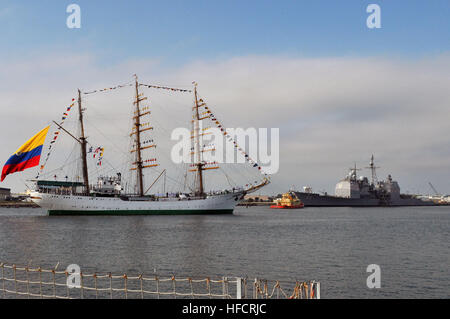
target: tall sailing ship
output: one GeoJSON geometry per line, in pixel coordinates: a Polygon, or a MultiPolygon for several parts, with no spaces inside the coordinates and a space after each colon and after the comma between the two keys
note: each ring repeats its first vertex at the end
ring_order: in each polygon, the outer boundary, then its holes
{"type": "MultiPolygon", "coordinates": [[[[156,150],[156,145],[152,139],[145,140],[142,135],[154,129],[149,124],[142,121],[143,117],[151,113],[149,106],[143,106],[143,101],[147,100],[139,90],[141,86],[178,90],[173,88],[141,84],[136,75],[133,83],[128,84],[135,88],[133,105],[134,111],[132,118],[132,130],[129,134],[132,147],[129,151],[132,156],[130,171],[134,176],[134,192],[126,193],[123,188],[122,173],[118,172],[113,176],[99,176],[96,183],[91,185],[87,157],[92,151],[85,134],[85,125],[82,92],[78,89],[78,100],[70,106],[78,105],[78,128],[79,136],[70,132],[60,123],[54,122],[60,132],[69,135],[79,146],[81,165],[82,180],[64,181],[51,180],[35,179],[35,190],[30,191],[31,200],[48,211],[48,215],[140,215],[163,214],[231,214],[236,206],[246,194],[253,192],[267,185],[270,181],[266,174],[261,180],[237,187],[215,191],[205,191],[205,181],[208,177],[208,171],[220,168],[218,163],[205,160],[204,154],[211,149],[206,149],[202,139],[204,134],[201,122],[214,116],[204,101],[198,98],[196,82],[192,90],[179,90],[185,92],[192,92],[194,99],[192,110],[191,152],[192,162],[187,167],[187,173],[193,175],[193,182],[189,192],[183,192],[156,194],[147,194],[153,185],[166,175],[166,169],[160,171],[156,179],[147,185],[144,176],[145,170],[156,169],[158,165],[155,158],[144,158],[145,150],[156,150]]],[[[94,151],[103,157],[103,149],[99,148],[94,151]]],[[[252,167],[261,168],[257,163],[251,160],[252,167]]],[[[223,129],[224,135],[231,139],[223,129]]]]}

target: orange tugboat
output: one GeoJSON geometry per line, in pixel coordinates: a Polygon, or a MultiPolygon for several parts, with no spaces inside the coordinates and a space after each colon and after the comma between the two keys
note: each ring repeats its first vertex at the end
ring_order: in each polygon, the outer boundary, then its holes
{"type": "Polygon", "coordinates": [[[284,194],[283,193],[282,198],[275,199],[274,201],[274,205],[270,206],[270,208],[279,209],[297,209],[302,208],[305,206],[295,194],[294,192],[288,192],[284,194]]]}

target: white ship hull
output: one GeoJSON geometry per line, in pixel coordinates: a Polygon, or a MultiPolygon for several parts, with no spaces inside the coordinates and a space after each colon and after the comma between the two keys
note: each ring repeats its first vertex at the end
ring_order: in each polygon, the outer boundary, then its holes
{"type": "Polygon", "coordinates": [[[118,197],[100,197],[73,195],[64,195],[36,192],[32,192],[30,198],[39,206],[47,210],[49,215],[153,215],[176,214],[232,214],[235,207],[243,197],[243,192],[214,195],[210,195],[203,199],[190,199],[192,200],[174,198],[166,199],[138,201],[124,200],[118,197]]]}

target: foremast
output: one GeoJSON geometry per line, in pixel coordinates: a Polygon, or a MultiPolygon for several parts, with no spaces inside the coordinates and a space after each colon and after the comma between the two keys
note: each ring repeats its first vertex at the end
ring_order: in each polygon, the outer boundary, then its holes
{"type": "Polygon", "coordinates": [[[88,168],[87,163],[87,141],[85,135],[84,129],[83,114],[82,104],[81,93],[80,89],[78,89],[78,101],[79,119],[81,135],[79,139],[80,144],[81,148],[82,170],[84,184],[85,186],[85,192],[88,196],[90,192],[89,185],[88,168]]]}
{"type": "Polygon", "coordinates": [[[81,95],[81,91],[82,90],[78,89],[78,108],[79,114],[80,136],[78,138],[63,127],[55,121],[52,122],[61,130],[68,134],[72,138],[80,144],[81,150],[82,173],[83,177],[84,192],[85,196],[90,194],[89,179],[88,175],[87,156],[87,141],[84,129],[83,112],[81,95]]]}

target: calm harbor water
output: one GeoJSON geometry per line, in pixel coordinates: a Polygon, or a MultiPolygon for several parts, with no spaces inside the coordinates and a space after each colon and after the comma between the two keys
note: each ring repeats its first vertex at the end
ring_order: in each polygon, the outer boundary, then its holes
{"type": "Polygon", "coordinates": [[[21,264],[49,266],[59,263],[64,266],[75,263],[86,269],[102,272],[125,273],[152,273],[155,268],[161,273],[195,276],[245,276],[284,280],[317,280],[321,282],[322,298],[450,298],[450,207],[354,208],[306,208],[302,210],[284,211],[253,207],[238,207],[234,215],[212,216],[141,216],[93,217],[47,217],[42,209],[0,209],[0,261],[21,264]],[[368,289],[366,285],[368,264],[378,264],[381,268],[381,289],[368,289]]]}

